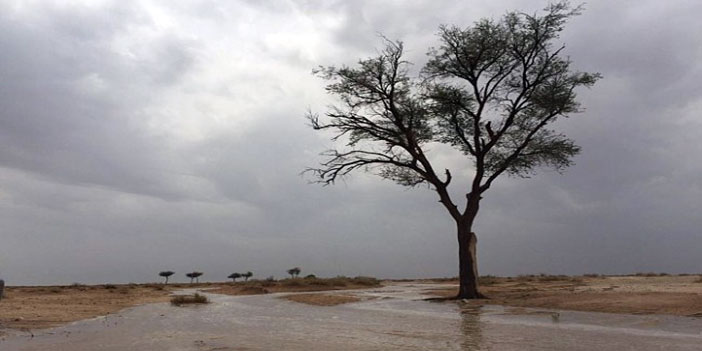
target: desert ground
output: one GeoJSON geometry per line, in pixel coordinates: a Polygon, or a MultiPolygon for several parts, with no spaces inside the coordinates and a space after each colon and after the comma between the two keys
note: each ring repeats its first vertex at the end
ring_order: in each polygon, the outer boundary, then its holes
{"type": "Polygon", "coordinates": [[[146,304],[169,301],[174,292],[185,289],[198,289],[213,293],[232,295],[251,295],[284,292],[305,292],[344,289],[357,289],[378,286],[381,282],[373,278],[359,277],[351,278],[307,279],[303,278],[272,281],[259,280],[232,283],[160,284],[128,284],[118,285],[112,284],[90,285],[74,284],[66,286],[6,287],[5,296],[0,302],[0,328],[25,329],[37,329],[53,327],[75,321],[114,313],[125,308],[146,304]]]}
{"type": "MultiPolygon", "coordinates": [[[[322,306],[328,306],[359,301],[358,297],[343,291],[347,289],[365,289],[400,282],[389,280],[380,282],[372,278],[353,278],[307,279],[301,278],[276,281],[257,281],[229,283],[173,284],[84,285],[25,287],[8,287],[0,304],[0,328],[25,329],[38,329],[52,327],[83,319],[114,313],[125,308],[150,303],[169,301],[171,295],[176,291],[195,288],[210,293],[233,295],[248,295],[287,292],[296,293],[280,296],[292,301],[322,306]],[[304,292],[328,291],[324,293],[306,293],[304,292]]],[[[513,277],[481,277],[482,291],[490,298],[466,302],[477,305],[494,304],[506,306],[633,314],[667,314],[681,316],[702,317],[702,278],[697,275],[667,275],[642,274],[627,276],[565,276],[537,275],[513,277]]],[[[424,284],[437,284],[437,288],[428,290],[433,297],[449,297],[456,294],[456,279],[428,279],[409,281],[424,284]]]]}
{"type": "MultiPolygon", "coordinates": [[[[595,312],[635,314],[664,314],[681,316],[702,317],[702,278],[698,275],[672,275],[647,273],[627,276],[566,276],[536,275],[513,277],[481,277],[482,285],[481,291],[490,298],[486,300],[469,301],[472,304],[493,304],[518,307],[543,308],[595,312]]],[[[455,288],[433,290],[434,295],[441,297],[453,296],[458,292],[455,288]]]]}

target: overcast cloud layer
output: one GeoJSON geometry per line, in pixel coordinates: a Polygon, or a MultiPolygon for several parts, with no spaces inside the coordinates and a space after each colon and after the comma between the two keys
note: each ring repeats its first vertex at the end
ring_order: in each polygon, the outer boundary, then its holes
{"type": "MultiPolygon", "coordinates": [[[[440,24],[468,25],[482,17],[498,17],[510,10],[536,11],[546,4],[535,1],[252,1],[0,1],[0,277],[13,284],[137,282],[157,280],[158,270],[174,270],[181,281],[187,271],[202,270],[208,280],[223,280],[231,272],[252,270],[257,277],[282,276],[287,268],[301,266],[304,274],[397,277],[456,276],[457,250],[453,224],[430,189],[407,190],[391,182],[360,174],[332,188],[309,184],[299,171],[318,162],[317,153],[333,145],[325,135],[314,133],[302,119],[307,109],[322,112],[331,100],[310,70],[318,65],[349,64],[374,54],[383,44],[378,34],[405,41],[407,57],[421,68],[440,24]]],[[[599,1],[589,1],[582,16],[572,19],[562,38],[578,70],[602,72],[604,78],[591,90],[578,92],[587,111],[562,123],[562,129],[584,149],[564,176],[546,171],[531,179],[502,179],[487,193],[478,219],[479,263],[482,274],[565,273],[702,272],[702,161],[702,84],[702,4],[698,1],[599,1]]],[[[460,158],[437,147],[433,154],[446,166],[461,167],[460,158]]]]}

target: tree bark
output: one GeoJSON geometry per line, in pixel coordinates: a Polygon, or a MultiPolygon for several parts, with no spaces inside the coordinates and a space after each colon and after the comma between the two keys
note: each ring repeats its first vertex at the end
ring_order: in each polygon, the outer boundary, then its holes
{"type": "Polygon", "coordinates": [[[458,224],[458,231],[459,255],[459,292],[456,299],[474,299],[486,297],[478,291],[478,276],[476,249],[477,247],[477,237],[475,233],[471,232],[470,226],[458,224]]]}

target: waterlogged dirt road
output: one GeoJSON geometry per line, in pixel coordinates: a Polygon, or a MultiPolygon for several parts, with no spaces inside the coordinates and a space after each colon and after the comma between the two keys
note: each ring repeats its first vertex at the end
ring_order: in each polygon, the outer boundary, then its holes
{"type": "Polygon", "coordinates": [[[552,311],[492,306],[473,306],[460,303],[437,303],[420,300],[426,292],[437,289],[437,284],[417,284],[407,283],[354,292],[362,301],[336,306],[313,306],[280,299],[278,294],[251,296],[228,296],[209,294],[212,304],[201,306],[175,307],[165,303],[145,305],[104,317],[78,322],[62,327],[40,331],[33,336],[23,331],[4,336],[0,342],[0,350],[55,350],[222,350],[619,350],[698,350],[702,342],[702,319],[652,315],[640,316],[579,312],[552,311]]]}

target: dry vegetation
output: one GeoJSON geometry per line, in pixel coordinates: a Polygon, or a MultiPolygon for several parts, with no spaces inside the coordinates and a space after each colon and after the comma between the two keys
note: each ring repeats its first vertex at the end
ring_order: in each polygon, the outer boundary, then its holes
{"type": "Polygon", "coordinates": [[[358,302],[362,300],[360,297],[350,295],[332,294],[307,293],[298,294],[286,295],[281,298],[300,303],[319,306],[332,306],[349,303],[358,302]]]}
{"type": "MultiPolygon", "coordinates": [[[[490,299],[471,302],[473,304],[498,304],[511,306],[635,314],[668,314],[684,316],[702,316],[702,287],[699,283],[702,278],[692,275],[673,275],[657,273],[641,273],[628,276],[607,276],[591,274],[577,277],[544,275],[535,275],[512,277],[480,277],[483,284],[482,290],[490,299]]],[[[456,296],[457,288],[433,290],[432,295],[444,297],[456,296]]],[[[446,283],[451,280],[441,280],[446,283]]]]}
{"type": "Polygon", "coordinates": [[[204,295],[197,293],[190,295],[177,295],[172,297],[170,301],[171,305],[180,306],[188,304],[205,304],[209,303],[208,298],[204,295]]]}
{"type": "Polygon", "coordinates": [[[379,280],[371,277],[357,277],[351,278],[347,277],[323,278],[310,277],[306,278],[285,279],[276,281],[274,280],[256,280],[245,282],[240,282],[229,284],[225,284],[218,288],[210,290],[208,292],[232,295],[242,295],[261,294],[283,292],[305,292],[346,289],[360,289],[378,286],[382,283],[379,280]]]}

